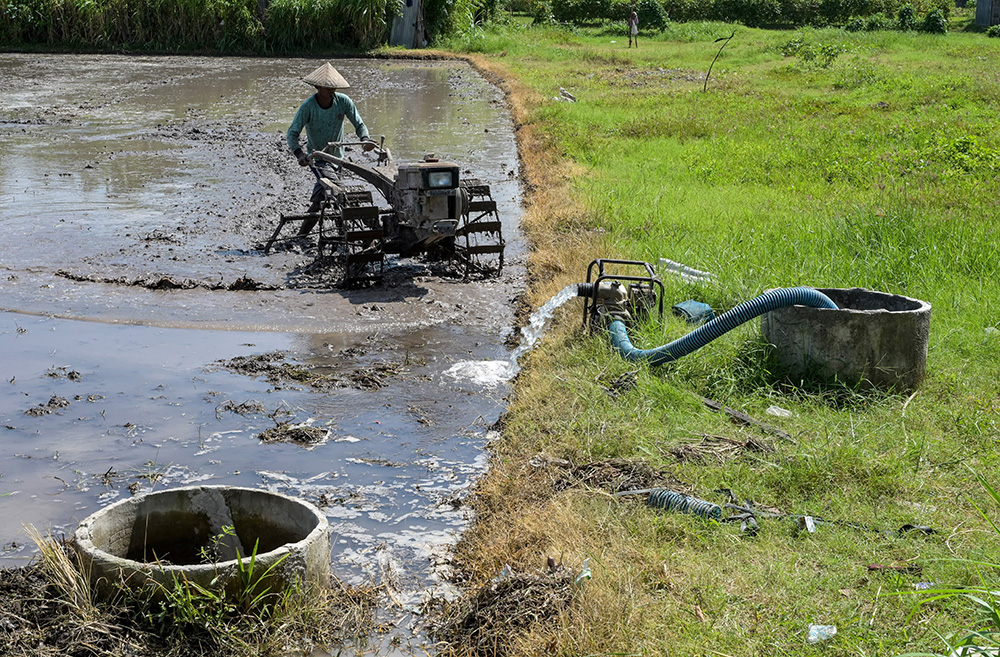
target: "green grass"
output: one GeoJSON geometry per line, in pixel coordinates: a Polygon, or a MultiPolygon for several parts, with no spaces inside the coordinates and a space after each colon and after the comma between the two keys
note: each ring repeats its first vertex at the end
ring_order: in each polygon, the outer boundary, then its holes
{"type": "MultiPolygon", "coordinates": [[[[944,558],[996,552],[997,544],[973,504],[982,493],[966,466],[985,472],[998,466],[1000,337],[986,330],[998,324],[994,305],[1000,294],[996,217],[1000,200],[1000,76],[994,67],[1000,44],[980,34],[850,33],[834,29],[756,30],[738,26],[705,87],[704,75],[732,25],[706,23],[674,26],[629,51],[620,37],[588,29],[481,30],[450,47],[483,53],[536,94],[523,122],[552,139],[553,149],[576,166],[566,189],[581,211],[530,229],[529,234],[576,236],[593,251],[586,258],[669,258],[715,274],[717,282],[705,288],[665,279],[667,305],[692,297],[710,303],[718,313],[775,286],[862,287],[915,297],[933,304],[927,379],[913,395],[791,383],[768,373],[757,322],[752,322],[677,362],[657,369],[640,368],[636,389],[613,400],[599,384],[637,367],[614,356],[604,339],[571,328],[580,320],[576,305],[531,358],[512,406],[493,479],[484,486],[483,518],[464,546],[473,560],[466,567],[485,578],[496,563],[561,554],[567,562],[597,564],[588,594],[557,630],[537,632],[561,654],[885,655],[946,649],[939,636],[973,621],[968,608],[949,600],[922,606],[912,617],[914,599],[896,595],[921,581],[966,585],[978,581],[975,567],[944,558]],[[580,463],[609,458],[639,459],[672,473],[702,497],[717,500],[720,487],[784,511],[861,524],[874,531],[825,525],[814,535],[794,536],[789,521],[765,520],[756,540],[740,536],[735,527],[663,514],[594,492],[541,496],[518,491],[518,464],[538,452],[580,463]],[[732,458],[677,461],[672,448],[714,435],[739,440],[753,434],[703,407],[691,393],[708,396],[792,433],[796,444],[769,438],[774,451],[745,451],[732,458]],[[819,646],[805,645],[805,630],[810,622],[838,624],[837,638],[819,646]],[[920,577],[867,571],[868,563],[916,562],[925,568],[920,577]],[[940,532],[931,536],[895,535],[903,524],[931,525],[940,532]],[[768,416],[770,404],[793,411],[791,419],[768,416]],[[556,102],[561,87],[578,102],[556,102]]],[[[682,336],[689,328],[673,318],[649,321],[632,332],[637,346],[653,347],[682,336]]],[[[547,286],[557,289],[587,274],[563,268],[547,286]]]]}

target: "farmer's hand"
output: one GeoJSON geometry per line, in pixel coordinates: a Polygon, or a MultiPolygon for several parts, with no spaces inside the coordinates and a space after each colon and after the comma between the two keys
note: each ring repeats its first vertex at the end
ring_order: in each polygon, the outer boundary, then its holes
{"type": "Polygon", "coordinates": [[[300,166],[307,166],[309,163],[308,157],[300,147],[293,152],[294,157],[295,156],[300,166]]]}
{"type": "Polygon", "coordinates": [[[365,152],[368,152],[376,148],[376,143],[369,138],[362,139],[362,147],[365,152]]]}

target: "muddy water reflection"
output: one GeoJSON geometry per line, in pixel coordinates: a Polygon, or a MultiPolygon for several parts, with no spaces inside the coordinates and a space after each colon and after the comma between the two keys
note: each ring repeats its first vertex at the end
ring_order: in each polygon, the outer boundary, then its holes
{"type": "Polygon", "coordinates": [[[286,151],[283,134],[298,105],[313,89],[299,80],[317,61],[221,58],[45,56],[0,54],[0,204],[6,240],[1,268],[0,308],[75,317],[205,327],[328,330],[334,322],[346,330],[366,330],[354,310],[367,303],[390,304],[380,320],[410,326],[449,320],[467,322],[466,313],[435,313],[428,319],[426,304],[474,306],[485,299],[509,299],[509,287],[518,285],[523,248],[517,229],[519,202],[515,144],[501,94],[465,65],[453,63],[411,63],[347,60],[337,63],[372,134],[384,136],[398,162],[414,161],[429,151],[459,164],[464,173],[489,183],[505,225],[510,271],[497,285],[467,285],[430,278],[411,283],[422,274],[421,263],[397,260],[386,291],[324,296],[321,304],[312,292],[283,288],[263,298],[241,294],[143,295],[141,289],[162,281],[219,288],[247,278],[271,289],[293,285],[292,273],[310,261],[296,251],[263,255],[258,251],[280,214],[304,210],[313,181],[286,151]]]}
{"type": "Polygon", "coordinates": [[[395,605],[415,605],[429,589],[441,592],[445,551],[468,520],[461,501],[484,464],[483,446],[507,388],[445,373],[458,362],[505,360],[513,319],[511,301],[522,288],[524,250],[517,231],[519,193],[513,135],[498,92],[462,64],[347,61],[338,64],[373,135],[381,134],[401,161],[431,150],[491,185],[504,219],[510,265],[502,279],[475,284],[433,276],[421,262],[397,260],[384,288],[354,291],[288,289],[287,273],[305,260],[294,252],[264,256],[257,250],[279,213],[300,209],[312,185],[283,148],[283,131],[309,88],[297,80],[318,61],[17,55],[0,54],[0,222],[6,233],[0,257],[0,415],[4,440],[0,448],[0,565],[17,565],[30,557],[21,523],[67,532],[98,507],[136,492],[198,482],[264,487],[307,499],[323,507],[333,526],[335,573],[349,581],[386,582],[395,605]],[[279,350],[288,360],[334,376],[345,384],[325,391],[274,383],[228,370],[219,362],[279,350]],[[328,441],[311,447],[259,441],[260,432],[286,421],[331,429],[328,441]],[[244,277],[281,289],[262,292],[212,291],[206,288],[244,277]],[[134,283],[162,278],[199,283],[193,290],[153,290],[134,283]],[[392,372],[371,385],[351,385],[351,374],[373,367],[392,372]]]}

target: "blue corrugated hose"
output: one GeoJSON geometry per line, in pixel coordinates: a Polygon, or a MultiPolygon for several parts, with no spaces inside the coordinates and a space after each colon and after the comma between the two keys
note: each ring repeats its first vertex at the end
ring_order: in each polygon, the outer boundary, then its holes
{"type": "Polygon", "coordinates": [[[628,361],[646,360],[651,365],[660,365],[674,361],[698,349],[744,323],[767,312],[791,305],[803,305],[817,308],[838,309],[837,305],[826,296],[813,288],[797,287],[771,290],[754,299],[742,303],[675,341],[652,349],[636,349],[629,339],[624,321],[616,320],[610,322],[609,329],[612,346],[628,361]]]}
{"type": "Polygon", "coordinates": [[[668,489],[662,488],[654,488],[649,491],[647,505],[671,511],[694,514],[707,519],[720,520],[722,516],[722,509],[719,505],[668,489]]]}

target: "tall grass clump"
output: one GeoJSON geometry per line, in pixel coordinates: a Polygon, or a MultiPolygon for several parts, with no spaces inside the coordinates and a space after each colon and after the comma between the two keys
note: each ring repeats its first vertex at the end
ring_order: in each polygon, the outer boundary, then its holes
{"type": "Polygon", "coordinates": [[[262,14],[257,0],[0,0],[0,38],[5,44],[137,49],[160,51],[266,52],[323,51],[370,48],[385,42],[393,17],[399,13],[402,0],[273,0],[262,14]]]}
{"type": "MultiPolygon", "coordinates": [[[[38,547],[40,557],[37,569],[48,588],[38,598],[20,601],[23,618],[17,618],[6,628],[12,632],[4,635],[8,642],[0,652],[18,657],[45,654],[76,655],[215,655],[219,657],[284,654],[290,646],[361,644],[371,626],[378,591],[373,587],[346,587],[335,581],[332,587],[293,587],[279,591],[271,589],[272,571],[281,561],[264,570],[256,561],[257,548],[237,561],[236,586],[221,588],[201,586],[180,574],[164,585],[150,581],[137,589],[126,581],[108,589],[114,594],[106,601],[94,594],[88,572],[81,570],[68,544],[45,536],[29,525],[25,530],[38,547]]],[[[215,557],[205,552],[202,557],[210,564],[215,557]]]]}
{"type": "Polygon", "coordinates": [[[346,45],[367,49],[385,42],[393,17],[401,11],[402,0],[274,0],[268,6],[265,17],[268,47],[278,52],[286,52],[298,50],[320,50],[346,45]]]}
{"type": "Polygon", "coordinates": [[[166,50],[175,49],[236,50],[254,49],[260,44],[263,32],[255,0],[153,0],[149,2],[134,0],[0,0],[0,36],[9,44],[61,45],[95,47],[129,47],[166,50]]]}
{"type": "MultiPolygon", "coordinates": [[[[1000,539],[1000,527],[984,508],[973,502],[974,507],[991,530],[990,538],[995,543],[984,558],[957,559],[953,560],[971,572],[970,583],[944,585],[935,588],[925,594],[914,609],[914,615],[921,607],[953,603],[970,608],[976,618],[975,624],[971,627],[946,634],[942,638],[948,649],[948,657],[986,657],[1000,653],[1000,562],[996,557],[996,541],[1000,539]]],[[[1000,509],[1000,493],[979,473],[973,472],[974,477],[987,494],[993,506],[1000,509]]],[[[925,657],[945,657],[928,653],[919,653],[925,657]]],[[[918,653],[913,653],[908,657],[917,657],[918,653]]]]}

